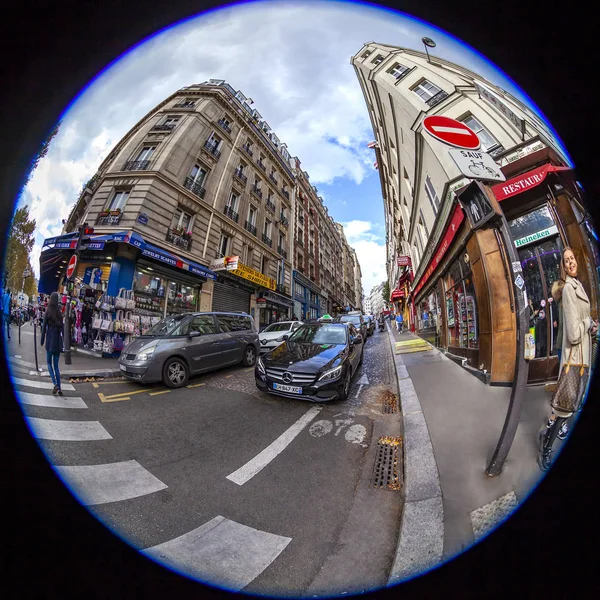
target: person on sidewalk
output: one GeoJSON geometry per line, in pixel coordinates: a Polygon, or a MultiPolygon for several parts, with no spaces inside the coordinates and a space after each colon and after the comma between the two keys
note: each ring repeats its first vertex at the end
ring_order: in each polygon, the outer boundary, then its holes
{"type": "Polygon", "coordinates": [[[59,307],[59,298],[57,292],[53,292],[50,297],[47,309],[46,309],[42,326],[40,342],[42,347],[46,341],[46,354],[49,373],[54,385],[53,394],[62,396],[59,366],[59,360],[61,351],[63,351],[63,319],[61,310],[59,307]]]}
{"type": "Polygon", "coordinates": [[[6,326],[7,339],[10,340],[11,339],[10,334],[11,310],[11,293],[9,288],[6,288],[4,292],[3,299],[3,305],[2,324],[4,329],[4,323],[6,326]]]}
{"type": "Polygon", "coordinates": [[[396,323],[398,332],[402,333],[403,325],[403,317],[401,313],[398,313],[396,317],[396,323]]]}
{"type": "MultiPolygon", "coordinates": [[[[563,328],[562,351],[559,373],[563,373],[562,368],[566,358],[570,362],[592,366],[591,360],[592,336],[597,335],[598,325],[590,316],[590,301],[581,283],[577,278],[578,265],[573,252],[571,248],[567,247],[563,250],[560,268],[560,279],[565,282],[562,290],[563,328]]],[[[547,471],[552,462],[552,445],[561,427],[575,413],[560,411],[553,408],[551,415],[545,428],[539,433],[540,455],[538,459],[538,464],[541,470],[547,471]]],[[[588,391],[586,386],[584,394],[588,391]]]]}

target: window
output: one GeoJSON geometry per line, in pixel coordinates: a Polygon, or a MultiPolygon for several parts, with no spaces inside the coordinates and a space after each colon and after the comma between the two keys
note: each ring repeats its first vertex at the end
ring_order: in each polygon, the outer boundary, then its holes
{"type": "Polygon", "coordinates": [[[238,168],[239,173],[244,174],[244,170],[247,168],[247,164],[242,161],[240,161],[238,168]]]}
{"type": "Polygon", "coordinates": [[[163,125],[166,125],[174,127],[175,127],[178,122],[179,122],[180,118],[179,116],[169,116],[164,120],[163,125]]]}
{"type": "Polygon", "coordinates": [[[379,54],[371,61],[371,62],[376,65],[379,65],[384,59],[383,55],[379,54]]]}
{"type": "Polygon", "coordinates": [[[428,239],[429,237],[429,232],[426,224],[426,220],[423,213],[422,209],[419,209],[420,215],[420,222],[424,230],[427,237],[428,239]]]}
{"type": "Polygon", "coordinates": [[[406,169],[403,169],[403,175],[404,181],[410,193],[411,197],[413,196],[413,188],[407,172],[406,169]]]}
{"type": "Polygon", "coordinates": [[[156,148],[156,146],[144,146],[141,150],[136,159],[138,161],[144,161],[149,160],[156,148]]]}
{"type": "Polygon", "coordinates": [[[278,244],[279,248],[285,249],[285,236],[281,233],[279,233],[279,242],[278,244]]]}
{"type": "Polygon", "coordinates": [[[271,238],[272,222],[268,219],[266,219],[264,225],[264,234],[266,237],[271,238]]]}
{"type": "Polygon", "coordinates": [[[423,80],[415,86],[412,90],[414,92],[425,102],[429,101],[432,98],[437,94],[443,90],[427,80],[423,80]]]}
{"type": "Polygon", "coordinates": [[[249,248],[248,244],[244,243],[242,247],[242,263],[244,264],[248,264],[249,248]]]}
{"type": "Polygon", "coordinates": [[[215,334],[219,332],[215,323],[212,315],[198,315],[193,317],[190,328],[189,332],[196,331],[203,335],[215,334]]]}
{"type": "Polygon", "coordinates": [[[399,79],[409,71],[408,67],[407,67],[396,62],[396,63],[392,64],[394,65],[386,72],[394,76],[397,80],[399,79]]]}
{"type": "Polygon", "coordinates": [[[363,59],[368,57],[372,52],[371,50],[366,50],[361,56],[363,59]]]}
{"type": "Polygon", "coordinates": [[[303,268],[304,262],[304,258],[302,254],[299,253],[298,256],[298,265],[302,270],[303,268]]]}
{"type": "Polygon", "coordinates": [[[187,98],[177,104],[176,105],[176,106],[189,108],[195,106],[195,100],[188,98],[187,98]]]}
{"type": "Polygon", "coordinates": [[[256,188],[260,190],[261,183],[261,179],[259,177],[255,177],[254,186],[256,188]]]}
{"type": "Polygon", "coordinates": [[[268,258],[264,254],[261,259],[261,271],[264,275],[268,275],[269,262],[268,258]]]}
{"type": "Polygon", "coordinates": [[[232,211],[237,212],[238,207],[239,203],[239,195],[233,192],[232,192],[229,197],[228,201],[227,202],[227,207],[231,209],[232,211]]]}
{"type": "Polygon", "coordinates": [[[211,147],[212,145],[213,150],[218,150],[220,146],[222,143],[222,139],[217,135],[213,132],[209,138],[208,143],[211,147]]]}
{"type": "Polygon", "coordinates": [[[426,193],[433,210],[435,216],[439,209],[440,202],[439,198],[436,193],[429,175],[426,175],[425,184],[425,189],[426,193]]]}
{"type": "Polygon", "coordinates": [[[193,182],[201,186],[203,184],[207,174],[207,170],[198,164],[195,164],[191,171],[190,176],[193,182]]]}
{"type": "Polygon", "coordinates": [[[226,128],[230,128],[231,126],[231,119],[228,115],[224,115],[220,120],[221,124],[225,126],[226,128]]]}
{"type": "Polygon", "coordinates": [[[219,244],[219,257],[223,257],[227,256],[228,252],[230,238],[226,235],[225,234],[221,234],[221,236],[219,244]]]}
{"type": "Polygon", "coordinates": [[[130,192],[128,191],[116,191],[110,203],[108,210],[115,210],[119,209],[122,211],[128,199],[130,192]]]}
{"type": "Polygon", "coordinates": [[[248,218],[249,225],[256,226],[257,210],[254,206],[251,205],[249,209],[248,218]]]}
{"type": "Polygon", "coordinates": [[[480,122],[471,115],[470,115],[460,120],[473,131],[476,133],[480,140],[482,149],[486,152],[499,146],[498,142],[483,126],[480,122]]]}
{"type": "Polygon", "coordinates": [[[175,212],[173,218],[172,224],[172,228],[184,230],[182,231],[186,232],[190,232],[193,216],[179,208],[175,212]]]}

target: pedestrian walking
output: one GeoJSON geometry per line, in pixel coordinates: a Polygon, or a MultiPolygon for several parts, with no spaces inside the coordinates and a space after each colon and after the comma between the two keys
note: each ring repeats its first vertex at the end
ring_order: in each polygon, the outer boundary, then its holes
{"type": "Polygon", "coordinates": [[[2,324],[4,330],[4,325],[6,325],[6,329],[7,339],[9,340],[11,339],[10,334],[11,312],[11,293],[9,288],[7,287],[4,292],[3,299],[3,305],[2,324]]]}
{"type": "Polygon", "coordinates": [[[401,333],[403,329],[403,317],[401,313],[398,313],[396,317],[396,323],[398,332],[400,332],[401,333]]]}
{"type": "Polygon", "coordinates": [[[560,430],[569,418],[579,410],[585,398],[591,364],[592,336],[597,336],[598,324],[590,317],[590,301],[581,283],[577,278],[578,266],[572,249],[568,247],[563,250],[560,268],[560,279],[564,281],[561,298],[563,322],[562,350],[558,383],[552,399],[552,411],[545,428],[539,434],[540,453],[538,464],[541,470],[546,471],[552,463],[553,443],[560,430]]]}
{"type": "Polygon", "coordinates": [[[62,396],[59,366],[59,360],[61,351],[63,351],[63,319],[59,303],[58,292],[53,292],[50,297],[42,325],[40,342],[43,347],[45,341],[46,355],[49,373],[54,385],[53,394],[62,396]]]}

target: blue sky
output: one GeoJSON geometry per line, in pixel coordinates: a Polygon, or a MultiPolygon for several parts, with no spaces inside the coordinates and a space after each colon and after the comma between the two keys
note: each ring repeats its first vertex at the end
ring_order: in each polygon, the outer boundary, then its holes
{"type": "Polygon", "coordinates": [[[292,154],[299,157],[334,218],[344,225],[347,238],[356,250],[362,268],[365,293],[385,278],[385,236],[382,201],[378,174],[373,165],[375,152],[366,147],[373,134],[361,91],[349,59],[367,42],[374,41],[423,50],[421,38],[428,35],[438,43],[433,53],[475,71],[528,103],[528,98],[486,60],[450,36],[429,25],[386,9],[352,3],[319,0],[300,2],[266,0],[232,5],[194,18],[170,28],[140,44],[110,66],[85,88],[64,116],[61,129],[19,200],[21,204],[28,204],[38,224],[32,262],[37,273],[42,239],[61,233],[61,218],[66,218],[82,187],[121,137],[152,108],[177,89],[212,78],[223,79],[254,100],[254,105],[292,154]]]}

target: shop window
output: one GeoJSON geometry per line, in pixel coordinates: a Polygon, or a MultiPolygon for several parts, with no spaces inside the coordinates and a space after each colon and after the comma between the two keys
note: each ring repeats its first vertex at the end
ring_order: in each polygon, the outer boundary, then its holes
{"type": "Polygon", "coordinates": [[[458,259],[452,265],[445,279],[446,292],[445,297],[448,328],[448,345],[459,348],[478,349],[478,323],[476,299],[472,276],[468,267],[463,269],[458,259]]]}
{"type": "Polygon", "coordinates": [[[558,233],[557,228],[547,206],[545,206],[516,218],[509,222],[509,226],[517,247],[528,243],[527,237],[531,236],[536,238],[529,240],[532,241],[558,233]]]}
{"type": "MultiPolygon", "coordinates": [[[[135,273],[133,284],[134,294],[136,305],[136,313],[145,316],[163,316],[167,282],[163,279],[154,275],[150,270],[143,269],[135,273]]],[[[146,328],[148,330],[149,324],[146,328]]]]}
{"type": "Polygon", "coordinates": [[[190,331],[196,331],[203,335],[207,335],[219,333],[217,326],[215,323],[212,315],[196,315],[192,320],[191,324],[190,331]]]}
{"type": "Polygon", "coordinates": [[[126,190],[116,190],[108,208],[108,210],[118,210],[122,211],[130,195],[130,191],[126,190]]]}
{"type": "Polygon", "coordinates": [[[194,311],[197,310],[197,304],[199,292],[199,288],[185,285],[175,282],[170,282],[169,293],[167,299],[167,314],[176,314],[194,311]]]}

